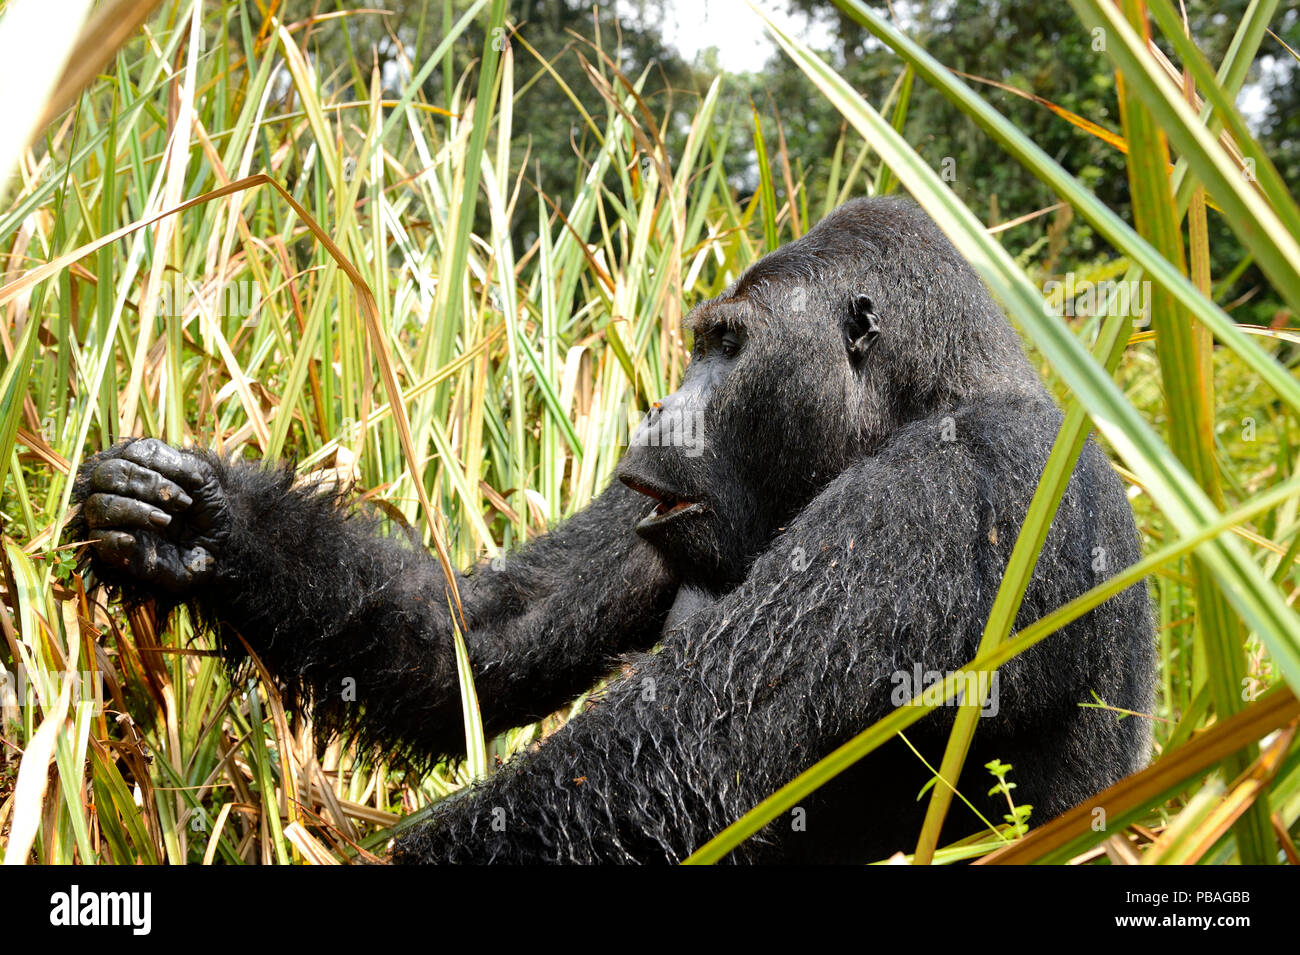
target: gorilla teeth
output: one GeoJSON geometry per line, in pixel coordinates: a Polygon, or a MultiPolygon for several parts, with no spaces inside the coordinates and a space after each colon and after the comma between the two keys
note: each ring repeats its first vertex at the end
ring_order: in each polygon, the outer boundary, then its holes
{"type": "Polygon", "coordinates": [[[666,495],[658,501],[654,512],[655,516],[664,516],[683,511],[695,506],[699,502],[689,499],[666,495]]]}

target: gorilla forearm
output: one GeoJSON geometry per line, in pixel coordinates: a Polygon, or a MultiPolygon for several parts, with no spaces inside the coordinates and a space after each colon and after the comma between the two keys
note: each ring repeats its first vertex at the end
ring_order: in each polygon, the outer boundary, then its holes
{"type": "MultiPolygon", "coordinates": [[[[351,730],[380,751],[422,758],[464,752],[463,725],[445,576],[436,560],[414,541],[382,535],[373,517],[355,512],[346,496],[327,486],[295,485],[292,471],[225,460],[198,454],[219,483],[229,513],[219,540],[207,542],[216,571],[180,597],[160,591],[150,579],[92,557],[95,575],[119,587],[130,600],[157,597],[165,610],[183,601],[221,637],[223,651],[232,662],[244,658],[241,636],[295,697],[310,703],[321,730],[351,730]]],[[[643,504],[631,491],[617,485],[588,508],[495,569],[485,564],[456,580],[469,630],[465,635],[487,732],[493,733],[542,717],[589,687],[623,653],[650,646],[671,604],[673,581],[650,547],[624,531],[643,504]],[[623,587],[610,588],[610,567],[622,575],[623,587]]],[[[71,531],[81,539],[98,536],[82,517],[71,531]]],[[[92,489],[82,480],[77,500],[85,500],[92,489]]]]}
{"type": "Polygon", "coordinates": [[[199,618],[220,635],[223,649],[232,660],[243,659],[241,636],[295,697],[310,702],[321,730],[354,730],[382,750],[426,753],[456,746],[457,679],[446,598],[446,583],[438,565],[403,539],[381,536],[373,519],[350,510],[344,497],[328,487],[294,486],[292,470],[213,460],[231,504],[233,520],[228,543],[215,557],[218,572],[212,586],[198,590],[189,602],[199,618]]]}
{"type": "MultiPolygon", "coordinates": [[[[406,862],[540,862],[679,861],[804,769],[895,708],[893,675],[920,663],[926,671],[947,672],[970,662],[1052,437],[1035,419],[1053,409],[1012,404],[955,413],[955,441],[947,442],[939,419],[908,425],[881,452],[835,480],[754,565],[744,584],[667,635],[660,653],[640,658],[633,670],[535,752],[521,756],[484,783],[440,806],[430,824],[399,840],[396,859],[406,862]],[[998,474],[1026,480],[996,481],[998,474]]],[[[1146,702],[1104,669],[1096,654],[1117,614],[1148,614],[1141,588],[1126,593],[1003,669],[1000,684],[1002,719],[982,720],[978,743],[1014,765],[1019,797],[1049,817],[1075,798],[1114,780],[1141,754],[1141,725],[1077,707],[1091,690],[1138,707],[1146,702]],[[1011,720],[1035,719],[1058,729],[1061,748],[1048,759],[1012,741],[1011,720]],[[1070,763],[1083,740],[1094,754],[1104,737],[1114,758],[1095,766],[1070,763]],[[1043,686],[1042,672],[1061,672],[1060,686],[1043,686]]],[[[807,799],[807,832],[793,832],[785,819],[737,853],[743,860],[790,857],[875,859],[905,846],[916,830],[893,830],[878,820],[897,817],[897,790],[917,772],[916,792],[927,778],[918,759],[904,752],[900,777],[863,787],[842,803],[830,790],[807,799]]],[[[1090,548],[1107,547],[1119,564],[1134,558],[1114,477],[1092,447],[1078,470],[1042,558],[1048,571],[1026,601],[1028,618],[1091,587],[1090,548]]],[[[942,709],[908,734],[916,742],[938,739],[953,714],[942,709]]],[[[974,754],[962,791],[979,804],[988,786],[974,754]]]]}
{"type": "Polygon", "coordinates": [[[660,555],[628,530],[648,507],[643,498],[615,482],[583,510],[548,533],[533,540],[495,571],[489,563],[481,564],[464,581],[463,597],[470,630],[467,640],[486,732],[493,733],[541,718],[588,689],[627,653],[649,649],[658,639],[679,583],[660,555]]]}
{"type": "MultiPolygon", "coordinates": [[[[265,531],[236,536],[248,546],[232,555],[244,578],[207,602],[205,618],[217,622],[211,606],[256,643],[272,671],[306,690],[313,703],[313,715],[327,730],[359,730],[362,739],[384,751],[400,749],[421,757],[464,753],[460,687],[455,666],[446,581],[441,567],[429,553],[410,542],[379,536],[372,521],[349,513],[337,499],[290,489],[278,503],[248,495],[249,530],[271,527],[287,541],[267,541],[265,531]],[[258,565],[269,554],[283,555],[273,566],[258,565]],[[351,701],[342,693],[346,686],[356,686],[351,701]]],[[[652,549],[625,531],[641,501],[621,486],[611,488],[587,509],[494,568],[487,562],[456,578],[468,631],[464,633],[485,731],[489,736],[542,718],[586,690],[625,653],[652,645],[671,603],[672,581],[652,549]]]]}

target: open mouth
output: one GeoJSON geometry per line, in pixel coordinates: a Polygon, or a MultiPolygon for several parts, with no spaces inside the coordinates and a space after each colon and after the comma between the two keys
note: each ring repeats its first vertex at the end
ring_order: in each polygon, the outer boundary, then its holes
{"type": "Polygon", "coordinates": [[[654,499],[656,503],[655,509],[637,524],[638,530],[664,525],[686,515],[704,510],[703,503],[639,481],[625,479],[624,483],[633,490],[654,499]]]}

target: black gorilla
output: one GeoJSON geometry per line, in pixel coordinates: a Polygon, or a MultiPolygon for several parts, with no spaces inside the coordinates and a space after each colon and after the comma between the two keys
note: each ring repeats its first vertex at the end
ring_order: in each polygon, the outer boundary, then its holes
{"type": "MultiPolygon", "coordinates": [[[[933,223],[910,202],[876,199],[845,204],[801,239],[765,257],[723,294],[693,311],[694,355],[680,390],[648,414],[613,482],[588,508],[494,569],[485,565],[457,578],[485,730],[491,734],[541,718],[581,694],[623,661],[628,668],[559,732],[479,785],[438,805],[432,820],[396,842],[397,861],[678,861],[791,778],[899,704],[900,675],[956,669],[970,660],[1061,418],[982,283],[933,223]]],[[[137,440],[89,459],[77,480],[78,536],[95,538],[91,569],[129,599],[188,604],[238,661],[238,631],[326,731],[352,730],[365,745],[421,763],[465,749],[445,583],[439,564],[412,542],[383,536],[337,492],[295,485],[292,474],[137,440]]],[[[1150,743],[1146,721],[1079,706],[1097,695],[1113,706],[1149,713],[1153,686],[1153,627],[1146,586],[1133,586],[1001,670],[995,715],[982,720],[960,789],[991,820],[1002,821],[983,763],[996,757],[1012,764],[1017,797],[1041,823],[1144,764],[1150,743]]],[[[924,804],[916,795],[930,776],[914,754],[894,740],[806,800],[798,824],[779,819],[732,855],[740,861],[868,861],[914,845],[924,804]]],[[[1131,507],[1102,452],[1090,442],[1078,462],[1017,621],[1025,626],[1139,557],[1131,507]]],[[[909,731],[908,740],[937,766],[955,711],[943,707],[909,731]]],[[[975,814],[956,802],[944,837],[978,830],[975,814]]]]}

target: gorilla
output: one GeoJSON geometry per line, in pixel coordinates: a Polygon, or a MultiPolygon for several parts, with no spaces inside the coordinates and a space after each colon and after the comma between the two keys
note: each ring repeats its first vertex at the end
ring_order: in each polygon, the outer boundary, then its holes
{"type": "MultiPolygon", "coordinates": [[[[547,739],[433,809],[430,819],[395,840],[395,862],[678,862],[783,784],[922,689],[898,690],[914,674],[952,672],[971,660],[1062,416],[1024,355],[1019,339],[972,269],[930,219],[909,200],[851,200],[799,239],[763,257],[726,290],[690,313],[694,352],[679,390],[654,406],[635,433],[611,483],[588,507],[509,557],[456,575],[483,724],[488,735],[537,721],[600,684],[585,709],[547,739]]],[[[349,733],[366,750],[422,768],[466,749],[447,584],[439,563],[411,536],[388,536],[337,487],[295,480],[292,466],[268,467],[137,438],[90,458],[78,474],[73,535],[88,541],[88,571],[132,602],[152,601],[164,614],[183,604],[217,639],[231,667],[243,666],[242,637],[324,734],[349,733]]],[[[1002,667],[957,788],[986,819],[1001,822],[1006,798],[989,796],[988,760],[1011,763],[1016,799],[1043,823],[1146,763],[1149,725],[1085,703],[1150,713],[1154,686],[1154,629],[1147,588],[1134,585],[1002,667]]],[[[734,862],[867,862],[914,847],[926,804],[917,797],[939,763],[956,710],[943,706],[896,740],[859,762],[730,854],[734,862]]],[[[1077,463],[1018,615],[1021,628],[1139,559],[1138,538],[1129,502],[1104,453],[1090,440],[1077,463]]],[[[975,811],[955,801],[943,837],[948,840],[985,828],[975,811]]]]}

